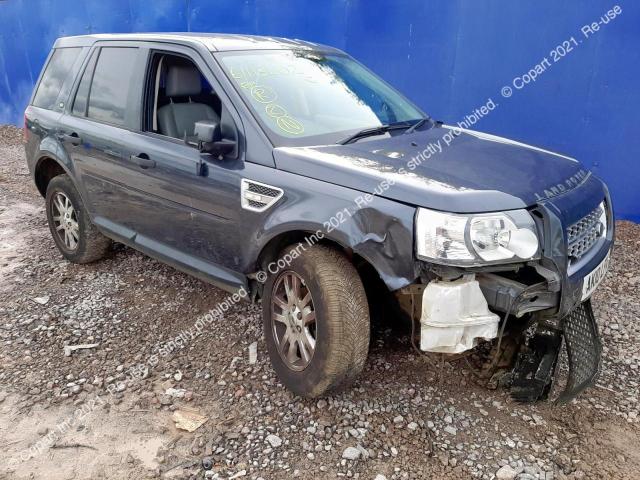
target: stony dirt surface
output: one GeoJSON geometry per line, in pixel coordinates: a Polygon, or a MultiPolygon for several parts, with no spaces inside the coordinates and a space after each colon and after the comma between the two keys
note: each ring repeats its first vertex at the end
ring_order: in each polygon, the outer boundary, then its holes
{"type": "Polygon", "coordinates": [[[533,406],[514,404],[504,390],[491,390],[473,376],[463,360],[435,366],[413,352],[407,337],[387,330],[376,331],[366,368],[352,389],[315,402],[294,397],[279,384],[270,365],[262,338],[259,307],[245,302],[231,305],[226,312],[198,332],[196,321],[227,298],[227,294],[120,245],[108,259],[85,267],[68,263],[58,254],[47,228],[42,200],[29,178],[17,129],[0,127],[0,478],[20,479],[141,478],[248,478],[253,479],[328,478],[393,479],[417,478],[582,479],[640,479],[639,373],[640,369],[640,226],[619,222],[612,269],[593,299],[604,340],[604,366],[597,385],[567,406],[542,403],[533,406]],[[175,414],[205,416],[206,422],[192,433],[175,428],[175,414]],[[82,344],[93,347],[65,353],[65,346],[82,344]],[[249,350],[257,341],[257,361],[251,364],[249,350]]]}

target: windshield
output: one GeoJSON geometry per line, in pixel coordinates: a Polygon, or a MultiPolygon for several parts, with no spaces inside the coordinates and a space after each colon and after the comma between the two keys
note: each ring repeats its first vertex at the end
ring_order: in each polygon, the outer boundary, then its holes
{"type": "Polygon", "coordinates": [[[308,145],[320,143],[333,143],[362,129],[405,122],[414,123],[425,115],[401,95],[357,62],[345,55],[296,50],[227,52],[217,54],[225,71],[266,129],[275,145],[308,145]]]}

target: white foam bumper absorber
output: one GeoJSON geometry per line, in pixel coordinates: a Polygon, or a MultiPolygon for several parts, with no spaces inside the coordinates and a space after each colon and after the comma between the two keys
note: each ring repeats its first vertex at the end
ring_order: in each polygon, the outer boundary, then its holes
{"type": "Polygon", "coordinates": [[[459,353],[470,349],[477,345],[479,339],[490,340],[497,336],[499,317],[488,310],[488,305],[476,280],[474,274],[455,281],[434,281],[428,284],[423,293],[422,303],[420,348],[424,351],[446,353],[459,353]]]}

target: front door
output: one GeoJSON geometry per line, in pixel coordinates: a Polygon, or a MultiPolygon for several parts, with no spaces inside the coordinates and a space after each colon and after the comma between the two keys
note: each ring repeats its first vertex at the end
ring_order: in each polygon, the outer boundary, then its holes
{"type": "Polygon", "coordinates": [[[162,258],[185,266],[195,273],[203,271],[228,283],[238,283],[240,262],[240,186],[244,163],[236,154],[221,159],[199,151],[194,133],[195,123],[199,121],[213,121],[222,124],[227,135],[237,139],[237,131],[226,104],[216,93],[195,58],[189,55],[188,49],[170,51],[150,49],[143,98],[147,99],[142,108],[142,126],[138,132],[128,136],[122,152],[123,162],[127,169],[126,178],[127,189],[140,198],[130,206],[130,216],[136,232],[135,244],[140,248],[162,258]]]}
{"type": "Polygon", "coordinates": [[[136,242],[144,247],[156,250],[169,257],[180,257],[182,261],[201,262],[231,269],[237,266],[238,245],[236,240],[238,235],[238,216],[242,162],[238,160],[213,160],[210,155],[200,153],[196,148],[161,136],[140,133],[126,146],[125,151],[129,164],[127,184],[130,189],[140,194],[140,201],[132,206],[131,217],[135,219],[135,228],[138,234],[136,242]]]}

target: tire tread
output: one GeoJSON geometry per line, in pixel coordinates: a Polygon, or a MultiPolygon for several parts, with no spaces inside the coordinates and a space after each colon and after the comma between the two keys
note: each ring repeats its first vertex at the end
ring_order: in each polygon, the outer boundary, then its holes
{"type": "MultiPolygon", "coordinates": [[[[363,284],[356,269],[346,256],[337,249],[324,245],[314,245],[305,250],[301,258],[308,270],[313,272],[317,282],[322,288],[320,301],[324,302],[327,313],[326,323],[331,332],[331,337],[335,339],[331,348],[331,354],[323,366],[323,379],[304,394],[309,397],[318,397],[328,392],[347,387],[364,368],[369,348],[370,331],[369,308],[363,284]]],[[[289,252],[293,246],[289,246],[282,254],[289,252]]],[[[316,305],[319,300],[314,298],[316,305]]]]}
{"type": "Polygon", "coordinates": [[[92,222],[79,194],[70,177],[66,173],[55,177],[50,181],[47,187],[46,200],[47,216],[51,233],[58,248],[65,258],[71,262],[81,264],[92,263],[105,257],[109,251],[112,244],[112,240],[104,236],[92,222]],[[49,218],[50,206],[50,202],[55,190],[62,191],[70,198],[76,209],[79,217],[80,229],[80,243],[76,251],[70,252],[64,250],[60,245],[51,218],[49,218]]]}

